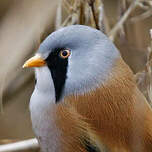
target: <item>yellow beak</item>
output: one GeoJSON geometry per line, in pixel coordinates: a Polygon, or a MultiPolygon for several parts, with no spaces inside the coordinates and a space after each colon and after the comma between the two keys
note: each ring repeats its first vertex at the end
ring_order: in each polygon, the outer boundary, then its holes
{"type": "Polygon", "coordinates": [[[38,55],[36,55],[28,60],[24,63],[23,68],[32,67],[40,67],[45,65],[46,63],[44,60],[44,58],[43,60],[41,56],[37,54],[38,55]]]}

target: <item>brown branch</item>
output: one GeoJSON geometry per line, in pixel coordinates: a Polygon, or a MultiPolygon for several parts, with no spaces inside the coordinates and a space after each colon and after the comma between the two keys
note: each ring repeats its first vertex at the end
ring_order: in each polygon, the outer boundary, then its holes
{"type": "Polygon", "coordinates": [[[95,0],[91,0],[89,1],[88,2],[88,3],[91,8],[91,9],[93,16],[96,27],[96,29],[100,30],[100,28],[98,24],[98,20],[96,16],[94,4],[95,0]]]}

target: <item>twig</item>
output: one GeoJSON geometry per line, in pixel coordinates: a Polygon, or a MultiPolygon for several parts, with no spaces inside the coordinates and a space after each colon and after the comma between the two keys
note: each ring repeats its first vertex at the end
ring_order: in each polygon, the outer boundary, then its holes
{"type": "Polygon", "coordinates": [[[134,17],[133,16],[130,20],[130,22],[136,22],[140,20],[143,20],[151,16],[152,16],[152,8],[147,11],[138,16],[134,17]]]}
{"type": "Polygon", "coordinates": [[[150,29],[150,34],[152,40],[152,29],[150,29]]]}
{"type": "Polygon", "coordinates": [[[70,10],[72,7],[67,0],[63,0],[64,3],[70,10]]]}
{"type": "Polygon", "coordinates": [[[24,150],[31,150],[31,149],[35,150],[39,148],[38,142],[36,138],[31,139],[27,140],[26,140],[14,143],[8,144],[0,145],[0,152],[20,152],[24,150]]]}
{"type": "MultiPolygon", "coordinates": [[[[68,4],[70,3],[66,0],[63,0],[63,1],[65,5],[65,7],[67,7],[68,8],[70,13],[78,11],[73,7],[72,8],[71,4],[68,4]]],[[[77,1],[76,0],[76,2],[77,2],[77,1]]]]}
{"type": "Polygon", "coordinates": [[[78,15],[74,13],[73,12],[71,23],[72,25],[77,23],[78,21],[78,15]]]}
{"type": "Polygon", "coordinates": [[[4,87],[6,75],[5,73],[3,79],[2,77],[2,82],[0,88],[0,114],[3,114],[3,95],[4,87]]]}
{"type": "Polygon", "coordinates": [[[88,2],[85,2],[85,6],[83,7],[85,7],[84,14],[85,18],[84,23],[85,25],[89,25],[91,13],[90,7],[88,7],[88,2]]]}
{"type": "MultiPolygon", "coordinates": [[[[146,79],[147,77],[146,81],[147,79],[148,84],[147,82],[147,89],[146,87],[147,91],[148,100],[151,106],[152,104],[152,76],[151,78],[152,72],[151,68],[152,64],[152,40],[151,42],[150,47],[148,47],[148,52],[147,61],[145,69],[145,71],[147,75],[146,79]]],[[[152,32],[150,29],[150,33],[151,39],[152,39],[152,32]]]]}
{"type": "Polygon", "coordinates": [[[68,5],[65,5],[64,1],[62,1],[62,5],[67,14],[71,13],[71,9],[66,6],[68,5]]]}
{"type": "Polygon", "coordinates": [[[96,27],[96,29],[100,30],[100,28],[98,24],[98,21],[96,17],[94,5],[95,0],[90,0],[88,3],[91,8],[91,9],[93,16],[96,27]]]}
{"type": "Polygon", "coordinates": [[[70,14],[64,21],[61,26],[62,27],[66,26],[69,21],[72,17],[72,14],[70,14]]]}
{"type": "Polygon", "coordinates": [[[73,4],[72,9],[73,7],[73,13],[72,11],[73,15],[72,16],[70,25],[73,24],[78,24],[78,10],[80,10],[79,7],[80,9],[80,5],[78,1],[76,0],[73,2],[73,4]]]}
{"type": "Polygon", "coordinates": [[[143,4],[144,3],[138,2],[137,1],[137,5],[144,10],[148,10],[150,7],[143,4]]]}
{"type": "Polygon", "coordinates": [[[85,24],[85,3],[86,5],[85,1],[80,1],[80,5],[79,14],[79,24],[85,24]]]}
{"type": "Polygon", "coordinates": [[[98,24],[101,31],[103,30],[103,23],[104,13],[104,9],[102,4],[99,8],[99,19],[98,24]]]}
{"type": "Polygon", "coordinates": [[[120,20],[109,33],[108,35],[111,40],[113,41],[115,37],[117,32],[122,26],[131,13],[136,7],[137,5],[137,1],[139,0],[134,0],[131,4],[128,9],[125,13],[120,20]]]}
{"type": "Polygon", "coordinates": [[[62,1],[60,0],[58,4],[56,17],[55,26],[56,29],[59,29],[61,25],[62,19],[62,1]]]}

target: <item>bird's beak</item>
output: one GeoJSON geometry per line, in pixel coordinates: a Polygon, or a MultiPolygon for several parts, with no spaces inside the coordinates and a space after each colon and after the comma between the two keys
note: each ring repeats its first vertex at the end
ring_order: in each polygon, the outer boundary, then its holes
{"type": "Polygon", "coordinates": [[[24,63],[23,68],[32,67],[40,67],[45,65],[46,63],[44,59],[38,54],[36,54],[36,55],[28,60],[24,63]]]}

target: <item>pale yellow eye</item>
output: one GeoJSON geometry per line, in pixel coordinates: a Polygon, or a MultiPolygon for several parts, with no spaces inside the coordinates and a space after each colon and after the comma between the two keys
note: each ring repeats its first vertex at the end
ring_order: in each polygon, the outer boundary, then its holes
{"type": "Polygon", "coordinates": [[[61,50],[59,54],[61,58],[65,59],[69,57],[71,53],[70,50],[61,50]]]}

